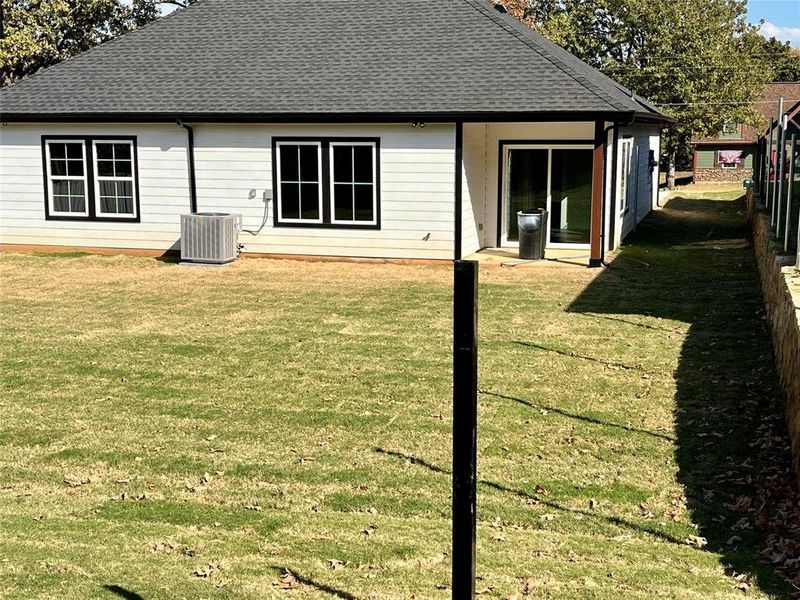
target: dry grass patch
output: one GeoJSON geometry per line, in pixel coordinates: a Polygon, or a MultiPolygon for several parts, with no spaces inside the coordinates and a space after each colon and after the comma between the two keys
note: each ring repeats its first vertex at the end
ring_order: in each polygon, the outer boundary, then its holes
{"type": "MultiPolygon", "coordinates": [[[[242,260],[225,269],[192,269],[144,258],[36,255],[0,256],[0,373],[2,388],[0,431],[0,594],[9,597],[178,597],[283,598],[445,598],[449,596],[451,270],[447,267],[242,260]]],[[[687,352],[718,351],[706,360],[715,370],[738,358],[726,340],[727,322],[718,314],[729,302],[708,295],[708,287],[736,291],[736,331],[748,335],[747,364],[725,378],[746,377],[761,389],[772,390],[768,339],[758,316],[753,260],[747,247],[697,244],[711,220],[724,239],[740,239],[743,225],[734,203],[702,203],[661,216],[602,274],[581,269],[484,269],[481,276],[479,588],[490,598],[736,598],[736,573],[749,573],[752,597],[778,597],[781,589],[755,558],[756,539],[728,548],[696,501],[706,491],[716,492],[708,502],[728,526],[723,486],[697,479],[685,452],[705,467],[720,458],[694,443],[712,439],[720,420],[692,430],[700,416],[690,399],[720,393],[722,377],[703,372],[687,352]],[[689,544],[690,536],[708,537],[704,548],[689,544]]],[[[739,384],[726,387],[719,406],[749,397],[739,384]]]]}

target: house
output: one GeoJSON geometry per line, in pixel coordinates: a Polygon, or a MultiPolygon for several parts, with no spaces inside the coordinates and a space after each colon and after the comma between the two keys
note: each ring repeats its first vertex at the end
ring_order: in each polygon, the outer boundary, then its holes
{"type": "Polygon", "coordinates": [[[321,1],[303,8],[274,0],[204,0],[0,90],[0,244],[7,249],[71,247],[165,252],[180,247],[180,214],[192,211],[219,211],[242,214],[241,245],[251,254],[438,259],[462,258],[486,247],[515,247],[517,238],[516,213],[522,208],[543,207],[550,209],[549,247],[586,248],[596,266],[653,207],[657,199],[659,128],[669,119],[657,109],[484,0],[376,0],[321,1]]]}
{"type": "Polygon", "coordinates": [[[772,142],[772,147],[771,154],[773,167],[775,167],[777,162],[777,155],[778,147],[780,143],[779,136],[783,135],[787,146],[790,144],[791,136],[794,135],[800,139],[800,83],[797,84],[799,97],[796,101],[792,100],[789,104],[784,99],[784,110],[783,115],[786,120],[785,132],[780,130],[781,121],[776,118],[761,136],[765,143],[772,142]]]}
{"type": "Polygon", "coordinates": [[[755,126],[734,122],[725,123],[722,131],[715,136],[696,138],[692,140],[693,150],[693,178],[694,182],[711,181],[742,181],[753,176],[754,163],[758,146],[758,138],[768,126],[771,118],[777,119],[778,104],[780,97],[784,98],[785,114],[791,112],[800,102],[800,82],[793,83],[772,83],[766,84],[762,93],[754,105],[755,111],[763,117],[764,125],[755,126]]]}

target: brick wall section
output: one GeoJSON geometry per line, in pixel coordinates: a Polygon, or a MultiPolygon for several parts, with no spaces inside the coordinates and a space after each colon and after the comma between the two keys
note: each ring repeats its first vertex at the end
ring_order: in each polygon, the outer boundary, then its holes
{"type": "Polygon", "coordinates": [[[794,256],[780,256],[778,246],[773,240],[768,216],[757,207],[752,187],[747,193],[747,207],[748,217],[752,225],[754,248],[760,274],[764,299],[772,336],[776,367],[785,399],[786,416],[792,443],[792,454],[794,470],[800,488],[800,275],[794,266],[794,256]]]}
{"type": "Polygon", "coordinates": [[[694,178],[696,182],[730,182],[743,181],[744,179],[753,177],[753,169],[696,169],[694,178]]]}

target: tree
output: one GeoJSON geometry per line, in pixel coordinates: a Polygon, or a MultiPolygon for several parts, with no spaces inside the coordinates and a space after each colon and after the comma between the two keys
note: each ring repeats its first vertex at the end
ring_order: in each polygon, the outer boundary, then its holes
{"type": "Polygon", "coordinates": [[[788,42],[782,42],[773,37],[768,39],[762,38],[758,51],[762,54],[765,60],[772,69],[771,81],[778,82],[796,82],[800,81],[800,49],[792,48],[788,42]]]}
{"type": "Polygon", "coordinates": [[[664,133],[662,147],[668,160],[669,172],[673,174],[678,150],[688,148],[692,134],[706,135],[718,132],[726,120],[757,124],[759,117],[751,107],[771,73],[758,49],[762,39],[746,19],[746,0],[570,0],[528,0],[523,18],[547,37],[641,96],[654,103],[678,121],[664,133]]]}
{"type": "Polygon", "coordinates": [[[160,16],[160,5],[167,4],[182,8],[196,0],[176,0],[168,2],[160,2],[153,0],[133,0],[127,4],[119,0],[0,0],[0,85],[7,85],[128,31],[153,21],[160,16]]]}

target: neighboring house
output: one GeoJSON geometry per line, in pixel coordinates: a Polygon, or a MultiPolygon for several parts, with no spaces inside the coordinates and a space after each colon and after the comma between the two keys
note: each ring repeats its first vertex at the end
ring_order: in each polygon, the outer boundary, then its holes
{"type": "Polygon", "coordinates": [[[721,132],[715,136],[692,139],[694,157],[693,162],[693,178],[694,182],[709,181],[742,181],[747,178],[752,178],[759,136],[768,128],[770,117],[777,118],[778,104],[779,98],[783,97],[785,112],[789,113],[800,100],[800,83],[770,83],[765,85],[763,92],[754,105],[754,109],[762,116],[766,125],[755,126],[734,122],[725,123],[721,132]]]}
{"type": "MultiPolygon", "coordinates": [[[[779,136],[784,135],[787,146],[790,142],[792,134],[800,139],[800,98],[794,104],[790,104],[785,108],[784,113],[787,122],[785,131],[781,132],[780,122],[776,119],[773,125],[767,128],[766,132],[762,136],[767,144],[770,139],[770,134],[772,134],[772,149],[770,154],[772,158],[773,167],[775,166],[777,158],[777,150],[779,143],[779,136]]],[[[778,174],[773,174],[772,178],[774,179],[778,174]]],[[[800,84],[797,84],[799,89],[800,84]]]]}
{"type": "Polygon", "coordinates": [[[587,248],[594,266],[652,209],[657,199],[659,126],[669,119],[651,105],[483,0],[382,0],[325,1],[301,6],[276,1],[202,0],[197,4],[43,71],[0,92],[0,242],[6,249],[59,246],[167,251],[180,247],[179,215],[191,211],[221,211],[242,214],[241,244],[253,254],[440,259],[462,258],[484,247],[515,247],[517,210],[545,206],[550,210],[549,246],[587,248]]]}

